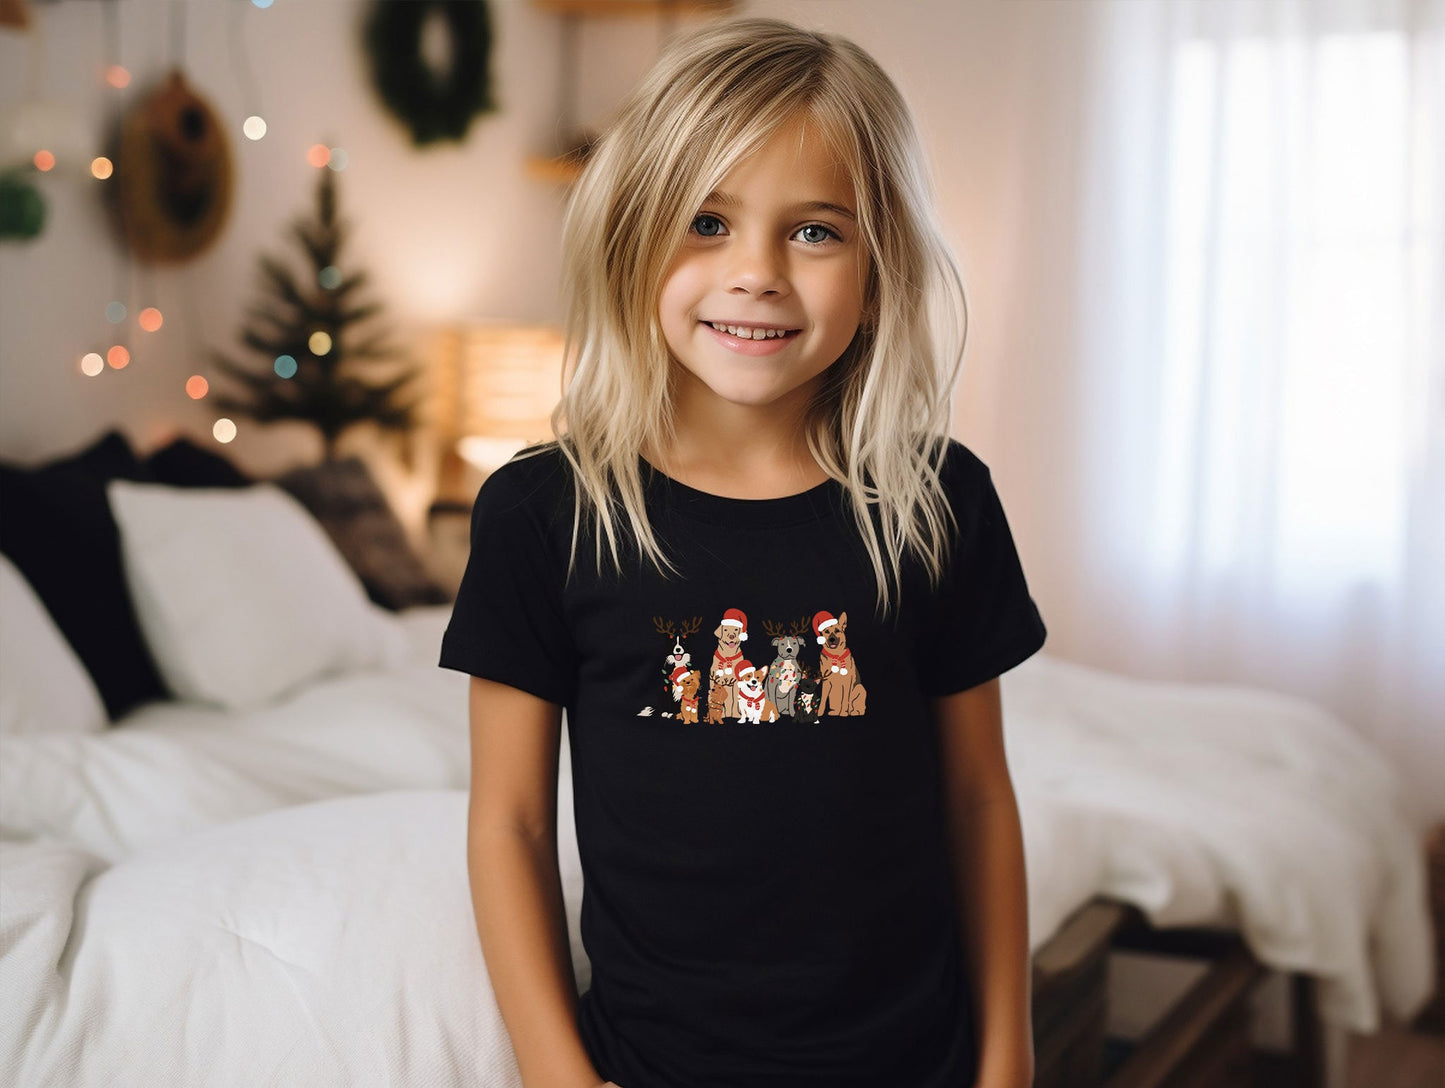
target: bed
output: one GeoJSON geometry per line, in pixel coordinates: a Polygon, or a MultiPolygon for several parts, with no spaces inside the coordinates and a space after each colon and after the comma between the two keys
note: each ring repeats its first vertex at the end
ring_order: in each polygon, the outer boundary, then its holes
{"type": "MultiPolygon", "coordinates": [[[[23,1085],[521,1085],[477,943],[465,868],[466,677],[435,666],[448,606],[380,608],[287,504],[261,487],[185,494],[136,483],[113,486],[128,588],[170,694],[107,721],[99,694],[79,698],[88,673],[13,567],[0,585],[0,669],[6,673],[0,763],[0,1083],[23,1085]],[[225,586],[186,576],[187,556],[229,572],[225,586]],[[346,630],[315,624],[340,608],[346,630]]],[[[1421,843],[1405,819],[1389,766],[1344,724],[1302,702],[1248,689],[1143,683],[1039,655],[1004,677],[1006,742],[1025,827],[1040,1085],[1173,1085],[1221,1025],[1237,1024],[1242,998],[1268,968],[1304,981],[1304,1023],[1369,1032],[1387,1015],[1408,1017],[1433,986],[1421,843]],[[1122,1061],[1109,1060],[1107,960],[1113,948],[1170,947],[1210,959],[1209,983],[1122,1061]]],[[[582,887],[564,742],[559,785],[559,859],[578,986],[591,981],[578,926],[582,887]]]]}

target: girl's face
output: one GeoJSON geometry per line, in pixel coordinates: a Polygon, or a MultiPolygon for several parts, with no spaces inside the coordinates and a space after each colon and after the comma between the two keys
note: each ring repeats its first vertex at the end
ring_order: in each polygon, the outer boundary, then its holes
{"type": "Polygon", "coordinates": [[[667,274],[660,293],[659,318],[666,343],[698,393],[743,406],[765,406],[789,397],[805,404],[822,373],[837,360],[853,338],[860,324],[868,264],[856,223],[852,184],[816,133],[817,125],[794,120],[782,126],[758,152],[740,162],[699,210],[667,274]],[[784,333],[762,339],[764,329],[784,333]]]}

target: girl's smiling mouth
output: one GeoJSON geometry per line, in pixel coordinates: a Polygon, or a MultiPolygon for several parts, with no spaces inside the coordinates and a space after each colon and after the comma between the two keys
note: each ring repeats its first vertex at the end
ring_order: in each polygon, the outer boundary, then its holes
{"type": "Polygon", "coordinates": [[[799,334],[800,330],[758,325],[731,325],[720,322],[700,321],[701,325],[722,345],[737,353],[751,355],[770,354],[780,350],[799,334]]]}

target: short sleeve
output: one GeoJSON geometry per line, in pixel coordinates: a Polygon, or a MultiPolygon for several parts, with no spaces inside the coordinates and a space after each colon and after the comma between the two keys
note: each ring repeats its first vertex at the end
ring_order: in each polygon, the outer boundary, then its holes
{"type": "Polygon", "coordinates": [[[1006,517],[986,466],[961,446],[950,452],[961,455],[951,481],[945,479],[960,527],[949,557],[949,567],[919,629],[915,655],[921,691],[928,697],[948,695],[985,683],[1023,662],[1043,646],[1047,630],[1030,595],[1006,517]]]}
{"type": "Polygon", "coordinates": [[[515,461],[491,474],[480,488],[471,514],[470,552],[440,651],[439,666],[506,684],[562,706],[570,705],[575,698],[578,658],[565,616],[562,593],[566,574],[541,530],[549,511],[544,508],[548,489],[527,488],[515,461]]]}

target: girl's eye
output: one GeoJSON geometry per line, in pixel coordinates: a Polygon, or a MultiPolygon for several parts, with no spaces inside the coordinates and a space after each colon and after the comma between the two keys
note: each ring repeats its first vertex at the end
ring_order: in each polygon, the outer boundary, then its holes
{"type": "Polygon", "coordinates": [[[722,224],[714,215],[700,214],[693,219],[692,227],[700,235],[707,237],[715,236],[721,232],[722,224]]]}
{"type": "Polygon", "coordinates": [[[804,241],[815,245],[820,244],[830,238],[841,240],[837,234],[829,228],[819,224],[809,224],[798,230],[797,234],[803,237],[804,241]],[[808,232],[812,232],[810,237],[808,232]]]}

